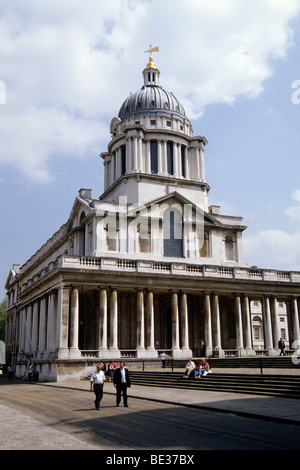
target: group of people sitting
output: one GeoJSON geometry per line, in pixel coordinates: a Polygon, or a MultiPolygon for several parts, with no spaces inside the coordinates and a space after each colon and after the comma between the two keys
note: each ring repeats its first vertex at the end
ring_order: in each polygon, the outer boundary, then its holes
{"type": "Polygon", "coordinates": [[[200,361],[198,360],[193,361],[192,358],[188,358],[188,361],[185,368],[185,373],[183,377],[186,378],[191,378],[200,379],[198,378],[205,377],[208,373],[212,373],[208,362],[204,359],[200,361]]]}
{"type": "Polygon", "coordinates": [[[103,362],[101,362],[101,369],[104,373],[106,377],[108,377],[109,382],[112,382],[113,375],[115,371],[117,368],[116,364],[112,361],[107,365],[103,362]]]}

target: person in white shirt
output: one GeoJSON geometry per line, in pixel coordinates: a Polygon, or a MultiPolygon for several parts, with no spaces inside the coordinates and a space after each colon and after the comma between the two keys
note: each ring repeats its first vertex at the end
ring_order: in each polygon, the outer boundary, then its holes
{"type": "Polygon", "coordinates": [[[184,378],[188,378],[192,376],[191,374],[192,372],[195,368],[195,364],[190,357],[189,359],[188,357],[188,361],[186,365],[184,378]]]}
{"type": "Polygon", "coordinates": [[[90,391],[94,391],[95,395],[95,401],[94,401],[96,409],[100,409],[100,403],[103,397],[103,388],[105,379],[105,375],[103,371],[102,370],[102,364],[98,362],[97,366],[97,370],[92,373],[90,381],[90,391]]]}

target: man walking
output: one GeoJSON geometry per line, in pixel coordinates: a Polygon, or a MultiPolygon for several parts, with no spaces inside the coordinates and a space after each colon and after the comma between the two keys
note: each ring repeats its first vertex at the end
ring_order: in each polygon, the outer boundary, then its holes
{"type": "Polygon", "coordinates": [[[102,367],[101,363],[97,363],[97,370],[92,373],[90,381],[90,391],[94,390],[95,396],[95,407],[97,410],[100,409],[100,403],[103,397],[103,388],[105,379],[105,375],[103,371],[102,372],[102,367]]]}
{"type": "Polygon", "coordinates": [[[279,355],[281,356],[283,354],[285,357],[285,344],[283,338],[279,338],[281,339],[278,342],[278,346],[280,350],[281,351],[279,355]]]}
{"type": "Polygon", "coordinates": [[[131,385],[130,382],[130,378],[128,369],[125,366],[125,362],[121,362],[119,368],[117,368],[114,374],[114,385],[116,389],[116,406],[120,406],[119,405],[121,401],[121,394],[123,394],[123,402],[125,407],[128,407],[127,390],[131,385]]]}

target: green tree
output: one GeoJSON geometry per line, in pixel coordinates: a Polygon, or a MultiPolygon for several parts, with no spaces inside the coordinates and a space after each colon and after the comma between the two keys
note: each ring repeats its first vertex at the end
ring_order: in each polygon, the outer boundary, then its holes
{"type": "Polygon", "coordinates": [[[1,341],[5,341],[5,331],[6,315],[6,311],[5,313],[6,307],[6,299],[4,299],[0,304],[0,339],[1,341]]]}

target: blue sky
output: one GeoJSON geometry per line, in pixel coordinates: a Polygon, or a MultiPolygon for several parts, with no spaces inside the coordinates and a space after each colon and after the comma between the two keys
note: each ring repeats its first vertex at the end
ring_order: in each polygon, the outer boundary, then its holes
{"type": "Polygon", "coordinates": [[[160,84],[179,98],[192,122],[195,135],[205,136],[209,142],[205,149],[206,179],[211,188],[209,204],[220,204],[223,213],[242,216],[248,228],[244,234],[245,258],[249,265],[282,269],[300,269],[300,131],[300,105],[292,101],[292,84],[300,78],[300,4],[298,0],[194,0],[113,0],[61,1],[55,0],[4,0],[0,7],[0,192],[1,229],[0,240],[0,297],[5,297],[4,284],[12,264],[23,264],[67,219],[80,187],[92,188],[95,199],[103,192],[103,169],[99,154],[105,150],[110,139],[109,125],[127,96],[142,85],[142,71],[149,58],[144,52],[151,44],[159,46],[160,52],[155,55],[155,61],[161,73],[160,84]]]}

